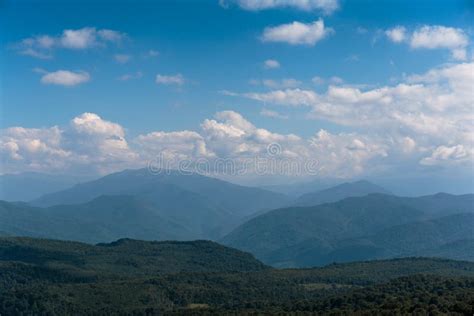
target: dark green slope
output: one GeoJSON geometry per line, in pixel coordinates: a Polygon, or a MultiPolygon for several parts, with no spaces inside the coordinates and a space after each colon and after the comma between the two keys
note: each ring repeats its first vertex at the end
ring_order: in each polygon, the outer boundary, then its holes
{"type": "Polygon", "coordinates": [[[150,276],[167,273],[192,272],[256,271],[268,268],[251,255],[234,249],[225,247],[214,242],[201,240],[180,242],[176,241],[164,241],[156,242],[127,239],[121,239],[111,243],[92,245],[76,242],[18,237],[5,237],[0,239],[0,263],[18,262],[39,267],[71,273],[71,275],[91,275],[113,277],[122,276],[133,277],[146,275],[150,276]]]}
{"type": "Polygon", "coordinates": [[[252,252],[259,258],[264,258],[269,253],[275,250],[292,246],[309,239],[317,240],[321,246],[336,239],[367,235],[391,226],[410,222],[422,218],[424,212],[403,206],[390,196],[375,194],[361,198],[348,198],[338,202],[310,207],[294,207],[275,210],[250,220],[239,227],[222,239],[223,243],[236,248],[252,252]]]}
{"type": "Polygon", "coordinates": [[[439,247],[436,247],[432,249],[426,249],[418,252],[415,254],[419,256],[432,257],[447,258],[451,258],[459,260],[474,261],[474,239],[467,240],[463,239],[464,240],[457,240],[453,242],[445,244],[439,247]]]}
{"type": "Polygon", "coordinates": [[[379,186],[364,180],[356,181],[356,182],[339,184],[339,185],[326,189],[319,191],[304,194],[297,199],[294,204],[296,206],[312,206],[321,204],[326,203],[336,202],[345,198],[363,196],[374,193],[389,194],[391,193],[379,186]]]}
{"type": "Polygon", "coordinates": [[[124,239],[109,244],[89,245],[80,243],[26,238],[0,238],[0,313],[7,315],[13,314],[62,315],[115,315],[211,314],[215,315],[232,314],[276,314],[281,313],[314,314],[339,313],[352,314],[384,311],[388,314],[420,312],[425,315],[428,310],[450,314],[467,314],[474,299],[474,263],[438,259],[410,258],[331,265],[322,268],[281,270],[268,268],[248,254],[207,241],[181,242],[148,242],[124,239]]]}
{"type": "MultiPolygon", "coordinates": [[[[275,210],[252,219],[237,228],[221,240],[224,244],[253,253],[258,258],[269,264],[282,267],[323,265],[332,262],[343,262],[392,257],[419,253],[424,255],[422,251],[441,247],[445,244],[464,239],[473,239],[472,217],[473,213],[472,195],[456,196],[445,194],[415,198],[396,197],[391,195],[372,194],[364,197],[348,198],[338,202],[311,207],[295,207],[275,210]],[[462,214],[457,212],[469,212],[462,214]]],[[[471,256],[459,256],[451,252],[450,258],[468,258],[471,256]]]]}
{"type": "Polygon", "coordinates": [[[468,260],[473,258],[474,253],[465,238],[474,238],[474,214],[457,214],[433,220],[417,222],[394,226],[381,231],[374,235],[350,239],[334,240],[323,245],[317,240],[313,239],[306,240],[296,245],[286,248],[276,250],[265,257],[265,261],[270,262],[276,266],[294,266],[303,267],[327,264],[333,262],[346,262],[362,260],[409,256],[417,255],[422,256],[439,257],[463,260],[468,260]]]}

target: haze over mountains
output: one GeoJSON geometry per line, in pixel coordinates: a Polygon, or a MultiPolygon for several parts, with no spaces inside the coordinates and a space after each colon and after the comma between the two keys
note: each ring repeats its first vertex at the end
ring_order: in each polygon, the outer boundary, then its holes
{"type": "Polygon", "coordinates": [[[6,218],[1,224],[0,230],[12,234],[24,233],[30,236],[45,236],[91,242],[110,241],[125,237],[153,240],[173,239],[186,240],[203,238],[208,239],[215,239],[222,236],[240,223],[243,218],[258,211],[267,210],[287,204],[290,200],[284,195],[256,188],[250,188],[195,174],[191,175],[183,175],[175,171],[164,172],[158,175],[150,173],[146,168],[115,173],[96,180],[76,185],[69,189],[46,195],[33,201],[32,206],[45,208],[33,208],[29,205],[2,203],[2,214],[6,218]],[[81,232],[81,226],[87,227],[88,233],[81,232]]]}
{"type": "Polygon", "coordinates": [[[94,177],[90,176],[79,176],[55,175],[31,172],[24,172],[26,173],[12,174],[6,174],[0,175],[0,200],[15,201],[29,201],[38,198],[42,195],[66,189],[80,182],[90,181],[94,177]]]}
{"type": "MultiPolygon", "coordinates": [[[[474,216],[473,211],[474,195],[457,196],[444,194],[414,198],[406,198],[380,194],[371,194],[366,196],[347,198],[338,202],[308,207],[294,207],[278,209],[252,219],[240,226],[221,240],[224,244],[253,253],[258,258],[269,264],[277,266],[306,266],[323,265],[327,263],[404,256],[415,253],[420,254],[424,251],[436,253],[436,249],[454,241],[463,239],[474,240],[474,216]]],[[[454,258],[466,255],[461,252],[450,256],[454,258]]]]}
{"type": "Polygon", "coordinates": [[[307,193],[302,195],[298,198],[294,204],[297,206],[311,206],[326,203],[334,202],[338,201],[347,197],[351,197],[364,196],[372,193],[376,193],[391,194],[390,192],[381,187],[364,180],[354,182],[350,183],[343,183],[327,189],[319,191],[307,193]]]}
{"type": "Polygon", "coordinates": [[[382,187],[366,181],[346,183],[304,194],[297,198],[263,189],[242,186],[197,174],[186,175],[170,170],[154,175],[146,169],[120,171],[92,181],[77,184],[67,189],[44,195],[30,202],[0,202],[0,234],[10,236],[27,236],[81,241],[90,243],[109,242],[122,238],[150,240],[184,240],[205,239],[216,240],[235,248],[250,252],[267,264],[282,267],[302,267],[323,265],[329,263],[418,255],[437,256],[455,259],[473,260],[474,194],[456,196],[443,193],[413,198],[395,196],[382,187]]]}

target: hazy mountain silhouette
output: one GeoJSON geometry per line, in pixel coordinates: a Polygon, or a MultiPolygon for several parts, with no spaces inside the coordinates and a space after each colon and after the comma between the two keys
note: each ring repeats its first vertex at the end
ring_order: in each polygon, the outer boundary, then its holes
{"type": "Polygon", "coordinates": [[[371,194],[366,196],[349,198],[337,202],[308,207],[293,207],[274,210],[254,218],[243,224],[222,239],[224,244],[253,253],[258,258],[269,264],[280,266],[304,266],[319,265],[334,261],[350,261],[395,256],[420,251],[426,248],[435,247],[460,239],[472,239],[471,214],[453,215],[459,213],[473,213],[474,195],[457,196],[446,194],[440,194],[415,198],[407,198],[381,194],[371,194]],[[397,242],[406,243],[406,249],[394,249],[397,242]],[[433,231],[444,234],[437,239],[433,231]],[[450,215],[454,216],[441,220],[435,219],[450,215]]]}
{"type": "Polygon", "coordinates": [[[357,182],[346,183],[340,184],[330,188],[310,193],[304,194],[298,198],[294,204],[297,206],[310,206],[339,201],[345,198],[350,197],[364,196],[372,193],[376,193],[391,194],[391,193],[383,188],[365,180],[355,181],[357,182]]]}

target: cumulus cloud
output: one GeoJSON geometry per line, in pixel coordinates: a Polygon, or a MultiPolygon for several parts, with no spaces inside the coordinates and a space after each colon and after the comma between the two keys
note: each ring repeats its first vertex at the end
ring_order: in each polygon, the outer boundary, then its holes
{"type": "Polygon", "coordinates": [[[391,41],[396,42],[394,43],[399,43],[404,41],[406,37],[406,28],[402,26],[399,26],[395,27],[386,31],[385,33],[391,41]]]}
{"type": "Polygon", "coordinates": [[[322,11],[327,14],[330,14],[336,10],[339,6],[339,0],[263,0],[237,0],[233,1],[229,0],[219,0],[222,7],[227,7],[229,3],[236,2],[243,10],[257,11],[278,8],[294,8],[299,10],[308,11],[318,10],[322,11]]]}
{"type": "Polygon", "coordinates": [[[416,29],[409,34],[406,28],[402,26],[398,26],[388,30],[385,33],[391,41],[398,43],[407,42],[412,49],[445,49],[450,50],[453,59],[460,60],[466,60],[466,49],[469,44],[469,39],[465,32],[462,29],[437,25],[425,25],[416,29]]]}
{"type": "Polygon", "coordinates": [[[471,146],[471,148],[467,148],[463,145],[459,144],[454,146],[439,146],[432,152],[430,156],[426,157],[421,160],[421,164],[426,165],[436,165],[465,163],[466,162],[472,164],[474,155],[474,151],[471,146]]]}
{"type": "Polygon", "coordinates": [[[171,75],[167,75],[157,74],[156,77],[155,81],[157,84],[172,85],[176,85],[180,86],[184,84],[185,83],[185,79],[184,78],[181,74],[171,75]]]}
{"type": "MultiPolygon", "coordinates": [[[[293,134],[280,134],[256,126],[240,114],[234,111],[217,112],[213,118],[205,119],[197,130],[159,131],[149,132],[127,140],[126,129],[117,123],[108,121],[93,113],[84,113],[72,119],[68,125],[45,128],[33,128],[13,127],[2,130],[0,138],[0,155],[4,172],[32,171],[93,172],[106,173],[127,168],[144,167],[157,158],[167,167],[176,168],[183,162],[188,162],[187,166],[209,161],[215,168],[217,161],[232,162],[232,166],[244,171],[241,175],[268,174],[262,172],[262,168],[267,172],[280,172],[286,175],[306,175],[310,172],[319,176],[348,177],[373,173],[393,165],[411,163],[420,164],[426,167],[443,165],[448,166],[465,164],[472,160],[472,148],[462,144],[452,145],[427,146],[427,140],[419,135],[405,135],[400,132],[394,133],[371,133],[351,132],[333,133],[320,129],[306,139],[293,134]],[[271,146],[276,146],[276,151],[270,151],[271,146]]],[[[275,111],[264,109],[262,115],[278,118],[286,118],[275,111]]],[[[217,171],[197,168],[197,171],[217,171]]]]}
{"type": "Polygon", "coordinates": [[[404,81],[397,84],[365,89],[344,85],[330,85],[322,92],[297,88],[279,89],[263,92],[231,93],[227,95],[244,97],[267,103],[260,115],[280,119],[286,117],[269,106],[276,105],[298,107],[307,113],[308,118],[327,121],[344,127],[344,132],[335,133],[315,127],[314,135],[305,138],[292,134],[282,134],[255,125],[242,115],[234,111],[217,112],[214,117],[206,119],[194,130],[154,131],[128,139],[124,127],[117,123],[108,121],[93,113],[84,113],[72,119],[68,125],[38,128],[11,127],[0,131],[0,155],[4,172],[33,171],[65,171],[92,170],[96,172],[107,172],[133,167],[143,167],[157,156],[169,163],[169,167],[176,167],[184,160],[198,164],[201,158],[207,161],[230,160],[236,166],[243,166],[247,174],[253,175],[263,166],[253,158],[264,157],[272,158],[263,162],[267,169],[276,161],[286,166],[310,162],[320,176],[345,177],[376,174],[401,169],[411,171],[439,168],[471,172],[474,156],[473,135],[474,63],[458,63],[434,68],[424,73],[407,76],[404,81]],[[271,146],[276,150],[268,151],[271,146]]]}
{"type": "Polygon", "coordinates": [[[101,29],[97,31],[97,33],[98,37],[104,41],[116,43],[120,43],[121,41],[127,37],[128,36],[124,33],[118,31],[107,29],[101,29]]]}
{"type": "Polygon", "coordinates": [[[114,30],[104,29],[97,29],[93,27],[86,27],[79,29],[69,29],[63,30],[62,34],[58,35],[40,35],[28,38],[26,38],[15,44],[13,46],[20,54],[43,59],[49,59],[53,57],[53,49],[60,48],[75,50],[81,50],[88,49],[99,46],[104,46],[108,43],[120,43],[126,36],[126,34],[114,30]]]}
{"type": "Polygon", "coordinates": [[[63,35],[60,39],[60,43],[63,47],[71,49],[85,49],[90,47],[96,44],[96,32],[94,28],[82,28],[84,29],[74,30],[69,29],[63,31],[63,35]]]}
{"type": "Polygon", "coordinates": [[[265,68],[268,69],[273,69],[280,68],[280,64],[277,60],[271,59],[267,59],[269,60],[265,60],[264,65],[265,68]]]}
{"type": "Polygon", "coordinates": [[[157,157],[158,155],[170,162],[178,162],[181,160],[189,160],[206,157],[212,157],[215,155],[207,149],[206,143],[201,135],[197,132],[184,130],[185,131],[163,132],[153,132],[143,135],[139,135],[135,141],[138,145],[143,157],[151,160],[157,157]]]}
{"type": "Polygon", "coordinates": [[[2,130],[0,141],[0,153],[3,164],[4,172],[40,171],[49,172],[60,171],[64,172],[85,170],[95,172],[108,172],[117,170],[126,166],[138,157],[130,150],[124,138],[125,132],[120,125],[104,120],[94,113],[85,113],[71,120],[70,124],[63,127],[55,126],[47,128],[33,128],[13,127],[2,130]]]}
{"type": "Polygon", "coordinates": [[[318,93],[312,90],[302,89],[278,89],[267,92],[248,92],[235,95],[271,104],[306,108],[308,118],[324,120],[343,126],[369,130],[398,140],[393,142],[403,153],[417,153],[426,157],[419,157],[424,165],[432,165],[443,157],[447,160],[462,156],[460,162],[465,163],[470,160],[471,155],[462,155],[461,147],[455,147],[453,156],[443,154],[449,152],[446,148],[461,145],[465,152],[470,153],[466,148],[472,148],[474,130],[472,123],[474,116],[472,111],[474,96],[474,63],[459,63],[435,68],[423,74],[407,76],[405,81],[392,86],[384,86],[373,89],[363,89],[352,86],[343,86],[329,85],[325,93],[318,93]]]}
{"type": "Polygon", "coordinates": [[[41,78],[41,83],[46,84],[58,85],[67,86],[73,86],[81,84],[90,81],[90,75],[86,72],[82,71],[76,72],[65,70],[57,70],[59,71],[49,72],[45,73],[41,78]]]}
{"type": "Polygon", "coordinates": [[[314,45],[318,42],[334,32],[332,28],[325,28],[324,21],[322,19],[309,23],[302,23],[297,21],[287,24],[283,24],[278,26],[265,28],[265,29],[261,38],[263,42],[281,42],[293,45],[314,45]]]}

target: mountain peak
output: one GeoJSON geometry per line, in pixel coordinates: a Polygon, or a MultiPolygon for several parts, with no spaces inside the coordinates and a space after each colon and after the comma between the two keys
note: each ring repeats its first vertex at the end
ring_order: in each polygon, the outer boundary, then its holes
{"type": "Polygon", "coordinates": [[[381,187],[366,180],[362,179],[354,182],[346,182],[327,189],[305,194],[298,198],[295,205],[300,206],[309,206],[321,204],[326,203],[334,202],[350,197],[355,197],[364,196],[373,193],[391,194],[390,192],[381,187]]]}

